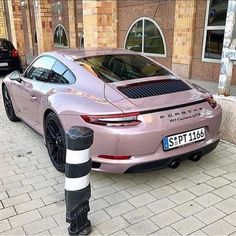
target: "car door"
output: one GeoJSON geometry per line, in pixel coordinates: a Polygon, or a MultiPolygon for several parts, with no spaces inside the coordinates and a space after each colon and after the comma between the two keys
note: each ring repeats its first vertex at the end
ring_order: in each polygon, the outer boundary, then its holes
{"type": "Polygon", "coordinates": [[[12,92],[14,93],[15,101],[14,101],[20,114],[20,117],[32,126],[37,130],[37,126],[39,122],[39,116],[40,104],[44,95],[43,88],[44,87],[51,69],[56,60],[52,57],[46,56],[42,56],[32,63],[26,71],[22,76],[20,81],[13,82],[12,92]]]}

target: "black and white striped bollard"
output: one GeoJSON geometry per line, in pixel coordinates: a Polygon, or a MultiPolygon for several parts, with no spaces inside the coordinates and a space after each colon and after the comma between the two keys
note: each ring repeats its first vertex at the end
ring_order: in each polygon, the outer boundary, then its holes
{"type": "Polygon", "coordinates": [[[91,232],[91,224],[87,216],[90,209],[89,204],[89,200],[91,196],[91,190],[89,178],[90,173],[92,165],[92,162],[90,156],[89,149],[93,142],[93,132],[90,128],[84,127],[73,126],[66,132],[67,150],[66,156],[65,175],[65,190],[66,212],[66,221],[71,224],[68,229],[70,235],[80,235],[78,234],[86,235],[91,232]]]}

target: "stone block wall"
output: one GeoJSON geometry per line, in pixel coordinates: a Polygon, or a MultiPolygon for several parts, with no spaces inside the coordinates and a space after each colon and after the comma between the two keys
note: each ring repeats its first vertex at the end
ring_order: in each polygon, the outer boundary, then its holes
{"type": "Polygon", "coordinates": [[[82,43],[83,33],[83,0],[76,0],[75,9],[76,13],[75,16],[75,20],[77,36],[76,41],[77,39],[76,43],[77,47],[80,47],[82,43]]]}
{"type": "Polygon", "coordinates": [[[52,21],[52,14],[51,1],[49,0],[41,0],[37,2],[37,6],[35,6],[35,18],[37,31],[38,47],[38,52],[39,54],[46,51],[50,51],[52,50],[53,40],[52,21]]]}
{"type": "Polygon", "coordinates": [[[14,45],[17,49],[18,50],[22,60],[23,65],[26,64],[25,44],[24,30],[23,27],[23,21],[21,9],[20,0],[14,0],[10,1],[6,1],[8,5],[10,24],[11,35],[12,41],[14,45]]]}
{"type": "Polygon", "coordinates": [[[83,27],[84,33],[85,47],[90,48],[103,48],[107,47],[112,48],[117,47],[117,4],[116,0],[107,0],[101,1],[93,0],[89,1],[83,0],[83,27]]]}
{"type": "Polygon", "coordinates": [[[191,66],[193,50],[194,32],[195,23],[196,7],[196,0],[188,1],[190,0],[177,0],[175,7],[175,18],[174,35],[174,39],[172,63],[172,69],[179,75],[184,78],[189,78],[191,70],[191,66]]]}
{"type": "Polygon", "coordinates": [[[8,37],[7,33],[6,22],[5,10],[4,6],[4,2],[2,1],[0,1],[0,38],[6,38],[8,37]]]}
{"type": "Polygon", "coordinates": [[[76,46],[76,36],[77,38],[76,31],[76,21],[75,10],[75,6],[74,1],[68,1],[68,14],[69,30],[68,35],[69,39],[68,39],[70,44],[70,48],[76,48],[77,44],[76,46]]]}

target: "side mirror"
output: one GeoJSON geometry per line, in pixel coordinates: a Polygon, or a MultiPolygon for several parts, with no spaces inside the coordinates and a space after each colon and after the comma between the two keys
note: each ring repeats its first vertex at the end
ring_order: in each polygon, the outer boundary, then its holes
{"type": "Polygon", "coordinates": [[[21,82],[21,76],[19,71],[13,71],[9,76],[10,79],[14,81],[21,82]]]}

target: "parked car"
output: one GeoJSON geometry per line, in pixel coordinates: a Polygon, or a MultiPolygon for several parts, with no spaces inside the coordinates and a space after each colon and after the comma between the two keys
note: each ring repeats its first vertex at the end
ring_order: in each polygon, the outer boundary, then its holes
{"type": "Polygon", "coordinates": [[[180,79],[165,67],[150,59],[135,52],[121,49],[91,50],[64,49],[59,51],[42,54],[36,58],[23,74],[15,72],[5,77],[2,86],[3,97],[6,113],[11,121],[23,120],[44,137],[50,158],[57,170],[64,171],[65,167],[66,149],[65,131],[72,126],[86,126],[92,128],[95,134],[91,152],[93,170],[117,173],[140,172],[166,167],[176,168],[181,160],[188,159],[196,161],[216,147],[219,141],[219,131],[222,115],[221,107],[217,104],[210,93],[196,85],[180,79]]]}
{"type": "Polygon", "coordinates": [[[22,71],[22,68],[20,59],[19,54],[18,52],[10,41],[6,39],[0,38],[0,71],[12,71],[17,70],[22,71]]]}

